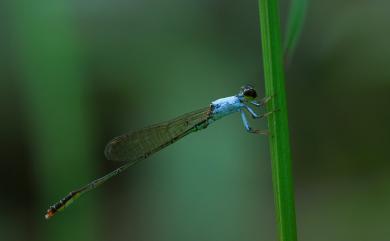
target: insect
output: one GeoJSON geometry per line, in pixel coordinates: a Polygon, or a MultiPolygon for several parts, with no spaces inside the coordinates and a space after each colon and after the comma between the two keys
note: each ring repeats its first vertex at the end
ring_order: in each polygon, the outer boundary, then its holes
{"type": "Polygon", "coordinates": [[[264,98],[259,101],[255,101],[257,94],[252,85],[244,85],[236,95],[215,100],[209,106],[183,115],[169,121],[157,124],[132,132],[116,137],[107,144],[104,152],[107,159],[117,161],[125,161],[126,163],[113,171],[70,193],[48,209],[45,218],[49,219],[58,212],[63,210],[82,195],[94,189],[113,177],[118,175],[131,166],[140,161],[159,151],[189,134],[206,128],[212,123],[228,115],[238,112],[241,114],[242,121],[245,128],[249,133],[262,134],[267,134],[267,132],[254,129],[251,128],[246,117],[244,110],[248,111],[251,116],[256,119],[268,116],[271,112],[265,113],[261,115],[257,114],[249,105],[250,104],[256,107],[263,107],[271,97],[264,98]]]}

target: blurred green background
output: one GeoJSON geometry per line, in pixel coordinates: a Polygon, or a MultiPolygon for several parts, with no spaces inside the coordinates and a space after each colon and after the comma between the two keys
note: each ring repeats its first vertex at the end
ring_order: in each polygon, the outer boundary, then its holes
{"type": "MultiPolygon", "coordinates": [[[[206,106],[214,99],[235,94],[241,85],[251,83],[263,94],[263,83],[257,1],[114,0],[110,1],[18,0],[3,0],[0,4],[0,101],[1,108],[0,240],[53,240],[222,241],[276,240],[274,210],[270,164],[266,137],[246,134],[238,115],[227,117],[204,131],[189,136],[155,155],[82,198],[64,212],[48,221],[44,220],[45,209],[71,191],[115,168],[120,164],[106,161],[103,154],[104,144],[114,136],[206,106]]],[[[298,232],[299,241],[389,240],[388,218],[390,214],[389,144],[390,94],[389,1],[323,1],[315,0],[310,2],[301,38],[286,74],[295,184],[298,232]]],[[[286,20],[289,1],[281,1],[282,21],[286,20]]],[[[264,121],[251,121],[256,128],[266,128],[264,121]]]]}

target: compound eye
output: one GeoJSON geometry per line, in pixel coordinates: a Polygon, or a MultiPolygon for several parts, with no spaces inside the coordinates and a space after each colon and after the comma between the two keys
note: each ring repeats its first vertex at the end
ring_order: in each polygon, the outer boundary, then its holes
{"type": "Polygon", "coordinates": [[[245,89],[243,93],[245,97],[252,98],[253,98],[253,99],[257,97],[257,95],[256,91],[252,88],[248,89],[245,89]]]}

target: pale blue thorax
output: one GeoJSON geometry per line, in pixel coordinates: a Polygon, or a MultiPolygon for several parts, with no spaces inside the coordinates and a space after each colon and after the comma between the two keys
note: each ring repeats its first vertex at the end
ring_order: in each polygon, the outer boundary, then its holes
{"type": "Polygon", "coordinates": [[[211,115],[207,123],[210,124],[217,120],[222,118],[233,113],[240,112],[241,116],[245,129],[249,132],[253,133],[257,133],[257,130],[253,130],[250,126],[243,109],[246,109],[250,114],[255,119],[263,117],[263,115],[259,115],[255,112],[248,105],[249,102],[255,106],[259,107],[263,105],[255,101],[246,101],[243,96],[237,95],[236,96],[232,96],[219,99],[216,100],[211,103],[212,110],[211,115]]]}
{"type": "Polygon", "coordinates": [[[245,106],[237,96],[231,96],[229,97],[222,98],[214,101],[210,104],[213,106],[212,114],[212,118],[213,120],[217,120],[223,117],[239,111],[241,111],[239,110],[245,106]]]}

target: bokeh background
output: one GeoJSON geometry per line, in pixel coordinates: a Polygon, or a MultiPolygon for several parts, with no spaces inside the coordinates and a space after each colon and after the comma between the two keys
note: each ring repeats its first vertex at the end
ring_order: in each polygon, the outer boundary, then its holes
{"type": "MultiPolygon", "coordinates": [[[[242,84],[251,83],[263,94],[263,83],[257,1],[183,0],[160,1],[156,0],[80,0],[76,1],[54,0],[2,0],[0,4],[0,139],[1,143],[0,190],[0,240],[61,240],[230,241],[276,240],[276,231],[269,155],[266,137],[246,134],[238,115],[227,117],[206,130],[189,136],[148,159],[83,197],[66,210],[48,221],[44,219],[45,209],[71,191],[121,165],[106,161],[103,154],[104,145],[114,136],[206,106],[214,99],[235,94],[242,84]]],[[[390,193],[389,162],[390,126],[390,93],[389,2],[376,0],[313,1],[309,5],[301,38],[286,73],[296,198],[298,234],[301,241],[389,240],[390,193]]],[[[284,24],[290,1],[281,1],[281,15],[284,24]]],[[[252,121],[253,127],[266,128],[265,121],[252,121]]]]}

